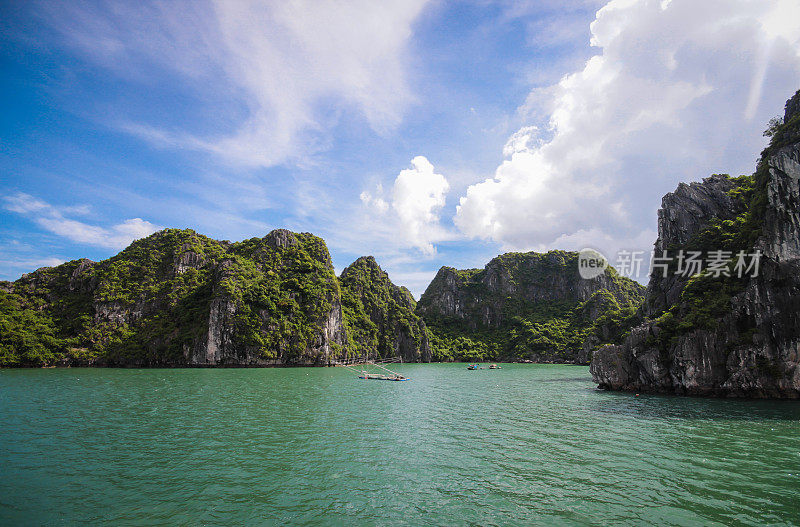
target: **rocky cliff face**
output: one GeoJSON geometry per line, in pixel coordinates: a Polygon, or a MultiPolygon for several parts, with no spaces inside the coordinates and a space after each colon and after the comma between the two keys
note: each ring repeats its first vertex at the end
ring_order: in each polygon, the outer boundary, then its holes
{"type": "MultiPolygon", "coordinates": [[[[731,196],[731,191],[737,186],[731,178],[724,175],[713,175],[700,183],[694,182],[690,184],[681,183],[675,192],[666,195],[662,200],[662,205],[658,212],[658,225],[659,237],[654,246],[655,254],[660,255],[666,252],[673,255],[698,233],[706,229],[715,221],[731,220],[741,214],[745,209],[745,205],[731,196]]],[[[671,273],[664,277],[657,274],[651,278],[647,290],[645,308],[647,315],[659,314],[677,301],[689,277],[671,273]]]]}
{"type": "Polygon", "coordinates": [[[324,364],[346,355],[346,329],[342,312],[340,289],[324,241],[310,234],[276,230],[263,237],[236,243],[215,241],[190,231],[169,229],[137,241],[112,259],[96,263],[84,259],[36,271],[13,283],[5,283],[2,292],[5,309],[0,320],[6,330],[0,338],[0,365],[44,365],[48,364],[254,366],[277,364],[324,364]]]}
{"type": "Polygon", "coordinates": [[[25,275],[14,283],[0,281],[0,366],[82,365],[163,366],[231,366],[322,365],[355,360],[400,357],[407,361],[430,361],[430,349],[425,325],[414,312],[415,303],[409,291],[394,285],[371,257],[360,258],[336,278],[325,241],[310,234],[276,230],[263,237],[235,243],[213,240],[189,230],[167,229],[134,243],[113,258],[100,262],[78,260],[25,275]]]}
{"type": "Polygon", "coordinates": [[[611,338],[622,318],[631,316],[641,299],[642,288],[639,284],[619,276],[611,269],[591,280],[583,280],[578,273],[577,253],[552,251],[545,254],[531,253],[508,253],[495,258],[482,269],[458,270],[448,267],[441,268],[419,301],[417,309],[437,338],[441,354],[446,354],[447,349],[463,350],[467,355],[458,354],[450,358],[480,359],[475,350],[489,358],[514,358],[538,361],[586,362],[590,337],[602,341],[602,322],[594,328],[593,324],[607,314],[606,336],[611,338]]]}
{"type": "MultiPolygon", "coordinates": [[[[322,240],[307,234],[299,235],[279,228],[258,241],[252,240],[232,245],[229,251],[232,257],[220,260],[215,267],[209,309],[207,334],[189,346],[184,346],[184,356],[191,365],[220,365],[327,364],[341,356],[346,338],[339,289],[327,249],[322,240]]],[[[193,256],[192,260],[203,261],[193,256]]]]}
{"type": "Polygon", "coordinates": [[[800,95],[800,91],[787,103],[783,125],[773,131],[770,146],[763,152],[755,174],[748,178],[708,178],[702,184],[682,185],[676,192],[665,197],[659,215],[659,237],[655,249],[726,250],[732,255],[728,268],[731,276],[715,276],[707,272],[687,278],[652,276],[647,291],[646,304],[650,321],[633,330],[623,344],[603,347],[593,357],[591,371],[596,382],[603,388],[685,394],[783,398],[800,398],[800,214],[800,95]],[[735,271],[737,251],[752,253],[756,250],[763,252],[758,273],[744,272],[740,278],[735,271]]]}
{"type": "Polygon", "coordinates": [[[431,353],[425,324],[414,312],[416,304],[410,292],[405,288],[394,285],[372,256],[360,258],[344,270],[340,276],[344,313],[349,330],[350,348],[352,354],[359,358],[377,358],[400,357],[406,362],[431,361],[431,353]]]}
{"type": "Polygon", "coordinates": [[[503,326],[520,302],[528,305],[562,303],[574,304],[585,301],[600,290],[609,291],[619,302],[627,303],[640,288],[635,282],[623,279],[611,271],[590,280],[583,279],[578,275],[577,253],[552,251],[544,254],[534,253],[508,253],[494,258],[482,269],[459,270],[449,267],[442,267],[421,298],[417,308],[419,313],[430,318],[445,317],[463,320],[470,328],[503,326]]]}

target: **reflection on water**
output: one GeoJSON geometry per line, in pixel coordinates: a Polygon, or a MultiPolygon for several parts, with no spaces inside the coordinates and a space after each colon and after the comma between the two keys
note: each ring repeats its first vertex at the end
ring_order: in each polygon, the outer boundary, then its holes
{"type": "Polygon", "coordinates": [[[125,370],[0,370],[0,524],[105,523],[164,524],[331,524],[432,525],[453,524],[497,525],[564,524],[800,524],[800,402],[705,399],[596,391],[584,366],[506,365],[500,370],[467,371],[463,365],[401,365],[396,367],[413,381],[401,383],[362,381],[342,368],[289,369],[125,370]]]}

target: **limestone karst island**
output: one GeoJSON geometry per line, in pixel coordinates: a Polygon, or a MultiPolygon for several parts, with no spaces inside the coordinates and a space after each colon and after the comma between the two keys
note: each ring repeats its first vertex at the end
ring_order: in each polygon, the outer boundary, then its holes
{"type": "Polygon", "coordinates": [[[800,6],[791,1],[603,0],[588,2],[403,2],[216,0],[165,3],[98,0],[68,3],[36,1],[0,5],[3,111],[0,133],[0,525],[799,525],[800,461],[800,6]]]}

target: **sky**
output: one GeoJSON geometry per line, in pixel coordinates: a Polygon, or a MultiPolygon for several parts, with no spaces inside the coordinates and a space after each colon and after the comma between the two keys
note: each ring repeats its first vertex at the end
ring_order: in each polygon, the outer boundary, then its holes
{"type": "Polygon", "coordinates": [[[362,255],[374,255],[396,284],[406,285],[418,298],[441,265],[475,269],[505,251],[597,248],[613,263],[619,250],[649,252],[657,235],[656,214],[665,193],[714,173],[750,174],[767,139],[761,134],[800,85],[800,4],[795,0],[430,1],[236,0],[150,1],[0,1],[0,279],[13,280],[26,272],[84,256],[97,261],[114,255],[132,241],[165,227],[190,228],[210,237],[234,241],[263,236],[275,227],[313,233],[326,239],[337,272],[362,255]]]}

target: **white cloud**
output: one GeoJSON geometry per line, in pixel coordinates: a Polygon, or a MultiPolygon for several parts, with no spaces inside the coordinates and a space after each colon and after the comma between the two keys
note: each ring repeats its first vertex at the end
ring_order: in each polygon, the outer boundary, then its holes
{"type": "Polygon", "coordinates": [[[429,256],[436,253],[434,243],[451,237],[440,224],[440,213],[444,204],[449,185],[445,177],[436,173],[433,165],[423,156],[417,156],[411,160],[411,168],[402,170],[395,179],[389,200],[383,197],[384,192],[381,186],[377,186],[374,192],[366,191],[361,193],[360,198],[367,211],[367,219],[363,227],[374,235],[378,235],[392,241],[393,247],[402,246],[418,248],[424,254],[429,256]]]}
{"type": "Polygon", "coordinates": [[[208,151],[230,161],[253,166],[271,166],[293,158],[302,158],[327,144],[325,129],[335,122],[338,111],[360,114],[376,132],[383,133],[394,128],[413,99],[406,77],[406,45],[412,33],[411,25],[423,9],[425,0],[384,3],[370,1],[300,0],[289,2],[265,2],[253,0],[212,0],[133,4],[110,1],[93,4],[86,2],[45,4],[47,17],[71,46],[117,74],[149,82],[157,69],[178,74],[183,82],[196,90],[200,99],[213,97],[214,112],[219,114],[219,130],[205,133],[167,126],[159,122],[141,122],[135,114],[128,117],[119,127],[158,145],[208,151]]]}
{"type": "Polygon", "coordinates": [[[140,218],[127,219],[123,222],[106,228],[72,219],[66,216],[73,214],[86,214],[88,210],[87,206],[56,207],[27,194],[19,193],[4,198],[6,210],[23,214],[31,218],[41,227],[48,231],[78,243],[119,250],[127,246],[134,240],[145,237],[162,228],[140,218]]]}
{"type": "Polygon", "coordinates": [[[381,196],[383,193],[383,188],[381,184],[377,184],[374,194],[368,191],[362,191],[359,197],[363,204],[374,209],[380,213],[384,213],[388,211],[389,205],[381,196]]]}
{"type": "Polygon", "coordinates": [[[439,212],[445,203],[445,198],[449,185],[445,177],[434,172],[434,166],[423,156],[417,156],[411,162],[412,168],[402,170],[395,180],[392,193],[392,206],[397,214],[407,239],[429,255],[435,251],[431,241],[435,239],[439,221],[439,212]]]}
{"type": "Polygon", "coordinates": [[[48,204],[29,195],[23,193],[19,193],[12,196],[5,197],[6,204],[5,208],[10,211],[22,214],[39,211],[51,208],[48,204]]]}
{"type": "Polygon", "coordinates": [[[468,236],[497,240],[508,248],[523,249],[600,244],[611,253],[654,234],[655,214],[661,195],[674,189],[677,182],[696,179],[714,172],[750,173],[764,140],[760,135],[769,117],[782,112],[783,103],[800,85],[800,9],[795,2],[760,2],[744,0],[673,0],[667,3],[653,0],[614,0],[600,10],[591,26],[592,44],[601,50],[579,70],[562,78],[558,84],[532,92],[521,111],[534,121],[513,135],[503,151],[506,158],[492,177],[469,187],[458,205],[455,223],[468,236]]]}
{"type": "Polygon", "coordinates": [[[514,133],[507,141],[503,149],[503,156],[510,157],[517,153],[526,152],[532,148],[531,144],[538,136],[538,127],[534,126],[526,126],[514,133]]]}

